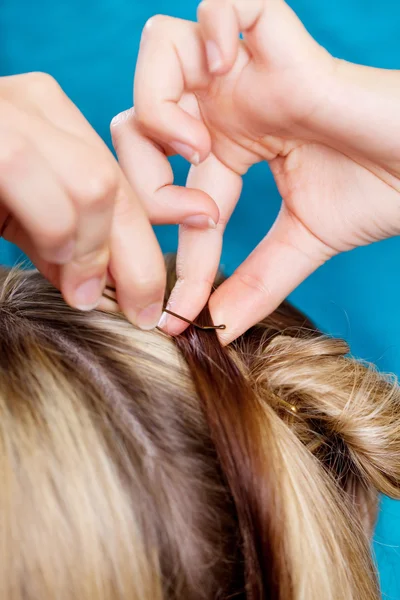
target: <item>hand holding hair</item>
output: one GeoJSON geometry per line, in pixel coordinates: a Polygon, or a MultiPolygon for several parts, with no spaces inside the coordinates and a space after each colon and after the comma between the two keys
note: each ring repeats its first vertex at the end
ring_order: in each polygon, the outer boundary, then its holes
{"type": "MultiPolygon", "coordinates": [[[[241,193],[242,176],[255,162],[268,161],[282,197],[282,207],[274,226],[255,250],[236,271],[211,297],[210,308],[214,322],[227,324],[220,337],[227,344],[272,311],[303,280],[333,255],[400,233],[400,122],[398,111],[400,96],[400,74],[348,64],[333,58],[310,36],[294,13],[283,0],[206,0],[199,5],[197,24],[167,17],[155,17],[147,23],[143,35],[134,86],[135,109],[125,114],[112,129],[114,142],[123,170],[141,198],[158,206],[157,197],[149,191],[150,174],[167,172],[167,155],[179,153],[193,163],[186,188],[172,188],[169,176],[159,181],[177,205],[197,189],[213,198],[219,207],[220,217],[217,228],[199,231],[188,225],[180,227],[177,283],[167,307],[194,320],[207,301],[219,263],[224,230],[241,193]],[[137,163],[137,155],[146,148],[146,168],[137,163]]],[[[172,335],[182,332],[186,324],[166,314],[161,326],[172,335]]]]}
{"type": "Polygon", "coordinates": [[[218,220],[218,209],[210,197],[197,191],[178,204],[169,203],[168,191],[161,190],[156,194],[157,181],[152,179],[152,205],[142,204],[124,176],[117,162],[103,142],[49,74],[31,73],[0,79],[0,235],[19,246],[48,279],[63,292],[64,297],[71,306],[85,310],[94,308],[100,300],[109,270],[117,287],[119,304],[128,318],[143,329],[155,327],[161,315],[165,286],[165,269],[162,255],[150,223],[179,223],[190,222],[191,226],[209,227],[211,222],[218,220]],[[159,206],[153,201],[160,198],[159,206]]]}

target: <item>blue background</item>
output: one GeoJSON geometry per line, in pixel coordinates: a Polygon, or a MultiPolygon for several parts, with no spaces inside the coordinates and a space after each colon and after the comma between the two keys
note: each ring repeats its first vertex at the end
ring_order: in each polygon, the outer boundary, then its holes
{"type": "MultiPolygon", "coordinates": [[[[158,12],[191,19],[195,18],[197,0],[58,0],[40,0],[0,0],[0,75],[6,75],[41,70],[52,74],[105,140],[110,144],[109,123],[114,115],[131,106],[133,72],[142,28],[147,18],[158,12]]],[[[325,331],[348,340],[355,355],[374,362],[382,369],[400,374],[400,353],[399,282],[400,242],[397,238],[337,257],[311,277],[292,296],[293,302],[308,313],[325,331]]],[[[400,68],[400,2],[393,0],[336,0],[332,2],[317,0],[291,0],[291,4],[315,38],[336,56],[369,65],[390,68],[400,68]]],[[[227,231],[223,255],[223,264],[228,274],[238,265],[264,235],[276,216],[280,200],[267,166],[256,166],[246,177],[244,193],[227,231]]],[[[375,545],[384,596],[400,599],[400,503],[384,499],[375,538],[375,545]]],[[[164,251],[176,249],[176,229],[165,228],[158,232],[164,251]]],[[[3,263],[12,264],[20,257],[15,249],[1,241],[0,258],[3,263]]],[[[183,184],[187,168],[182,160],[174,160],[178,181],[183,184]]]]}

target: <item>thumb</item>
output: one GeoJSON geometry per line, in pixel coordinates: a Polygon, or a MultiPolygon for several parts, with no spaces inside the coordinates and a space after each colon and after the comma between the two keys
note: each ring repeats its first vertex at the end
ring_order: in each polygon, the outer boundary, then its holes
{"type": "Polygon", "coordinates": [[[239,34],[243,34],[251,54],[255,60],[270,64],[279,69],[292,66],[296,62],[300,62],[304,58],[309,57],[310,50],[317,45],[293,11],[283,0],[203,0],[198,7],[198,19],[207,54],[208,63],[210,72],[220,75],[226,74],[233,66],[237,57],[240,42],[239,34]]]}
{"type": "Polygon", "coordinates": [[[276,222],[266,237],[231,277],[224,282],[211,297],[210,306],[213,322],[224,323],[227,329],[220,336],[222,343],[228,344],[251,327],[263,319],[279,306],[284,299],[303,281],[322,264],[332,257],[335,252],[316,237],[283,205],[276,222]]]}

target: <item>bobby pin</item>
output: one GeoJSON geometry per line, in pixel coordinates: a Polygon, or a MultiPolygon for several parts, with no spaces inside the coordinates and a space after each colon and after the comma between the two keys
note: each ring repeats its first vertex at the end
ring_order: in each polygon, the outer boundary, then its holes
{"type": "MultiPolygon", "coordinates": [[[[219,325],[213,325],[203,326],[195,322],[190,320],[183,316],[177,314],[166,308],[162,311],[170,315],[191,325],[198,329],[206,331],[217,330],[226,330],[226,325],[223,324],[219,325]]],[[[110,295],[103,291],[103,297],[111,300],[116,303],[116,298],[110,295]]],[[[116,290],[110,286],[106,286],[105,290],[110,292],[115,293],[116,290]]]]}
{"type": "Polygon", "coordinates": [[[296,415],[298,411],[295,405],[291,404],[285,400],[281,398],[278,397],[278,401],[288,410],[292,413],[296,415]]]}
{"type": "Polygon", "coordinates": [[[282,407],[283,407],[293,415],[297,415],[298,411],[297,407],[293,404],[282,398],[271,390],[269,390],[269,394],[273,397],[276,403],[282,407]]]}
{"type": "Polygon", "coordinates": [[[297,406],[294,405],[280,397],[275,394],[272,395],[274,396],[276,401],[283,407],[293,415],[291,416],[297,416],[298,414],[297,406]]]}

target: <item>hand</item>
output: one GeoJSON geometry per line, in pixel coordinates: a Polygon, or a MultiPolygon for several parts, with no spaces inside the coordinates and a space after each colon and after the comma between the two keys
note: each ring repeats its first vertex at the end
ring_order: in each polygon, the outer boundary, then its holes
{"type": "MultiPolygon", "coordinates": [[[[166,155],[177,151],[194,164],[189,175],[188,186],[208,193],[219,205],[220,217],[217,229],[199,232],[188,226],[181,227],[177,266],[178,282],[170,298],[169,308],[193,320],[207,301],[219,262],[223,232],[241,192],[241,176],[256,162],[268,160],[283,199],[281,211],[274,226],[254,252],[211,297],[210,304],[214,322],[226,323],[228,329],[221,339],[229,342],[269,313],[302,281],[334,254],[400,233],[400,164],[393,152],[393,137],[388,141],[388,113],[399,103],[393,100],[393,81],[383,74],[380,97],[364,68],[345,65],[335,60],[315,42],[283,0],[206,0],[199,7],[199,25],[162,16],[151,20],[145,28],[135,78],[135,110],[128,113],[118,132],[116,148],[122,165],[132,185],[144,178],[132,162],[133,148],[145,145],[153,149],[146,168],[152,172],[166,164],[166,155]],[[239,31],[244,32],[244,42],[238,40],[239,31]]],[[[168,315],[162,326],[175,335],[184,329],[184,324],[168,315]]],[[[190,191],[178,190],[181,198],[190,191]]]]}
{"type": "MultiPolygon", "coordinates": [[[[129,318],[143,328],[155,327],[161,315],[165,283],[165,270],[163,258],[149,221],[161,223],[182,223],[200,214],[208,227],[208,220],[218,220],[218,209],[210,198],[199,192],[191,198],[191,203],[169,204],[168,195],[160,192],[160,203],[140,203],[111,153],[81,114],[50,76],[38,73],[0,78],[0,228],[4,237],[19,246],[46,277],[62,291],[68,304],[83,310],[89,310],[98,304],[108,275],[115,281],[119,305],[129,318]]],[[[143,164],[145,157],[137,156],[137,162],[143,164]]],[[[149,186],[154,200],[156,188],[149,186]]]]}

